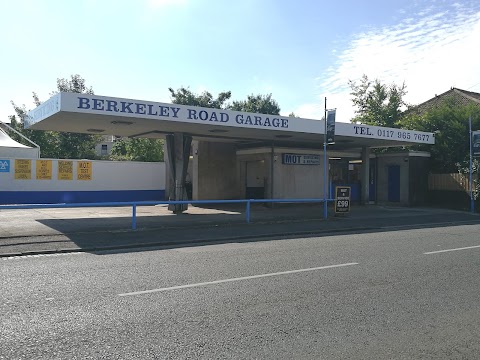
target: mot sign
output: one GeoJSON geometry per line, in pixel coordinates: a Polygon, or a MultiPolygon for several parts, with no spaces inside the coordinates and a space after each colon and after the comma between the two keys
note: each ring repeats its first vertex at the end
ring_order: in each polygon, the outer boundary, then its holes
{"type": "Polygon", "coordinates": [[[335,214],[344,214],[349,212],[350,210],[350,199],[351,187],[345,186],[338,186],[336,187],[335,188],[335,214]]]}

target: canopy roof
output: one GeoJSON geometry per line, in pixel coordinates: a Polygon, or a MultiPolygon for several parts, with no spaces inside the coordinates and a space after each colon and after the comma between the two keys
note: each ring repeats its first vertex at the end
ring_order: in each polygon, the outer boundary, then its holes
{"type": "MultiPolygon", "coordinates": [[[[167,134],[177,132],[189,133],[195,140],[223,141],[234,142],[244,146],[274,143],[279,146],[307,148],[322,148],[325,124],[323,120],[318,120],[269,115],[155,102],[73,93],[59,93],[29,113],[24,125],[31,129],[124,136],[132,137],[162,138],[167,134]]],[[[360,148],[364,146],[373,147],[386,147],[419,144],[434,144],[434,134],[424,132],[337,122],[335,132],[335,144],[328,147],[338,150],[360,148]]]]}
{"type": "Polygon", "coordinates": [[[22,144],[16,141],[9,137],[9,136],[4,130],[0,128],[0,147],[19,148],[32,148],[30,147],[22,144]]]}

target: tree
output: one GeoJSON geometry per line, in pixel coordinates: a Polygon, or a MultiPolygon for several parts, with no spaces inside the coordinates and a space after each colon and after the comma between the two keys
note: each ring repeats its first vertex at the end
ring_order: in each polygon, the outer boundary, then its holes
{"type": "Polygon", "coordinates": [[[146,138],[123,138],[116,141],[113,146],[111,151],[110,160],[117,160],[140,161],[149,162],[157,162],[164,161],[163,140],[146,138]]]}
{"type": "MultiPolygon", "coordinates": [[[[73,159],[80,158],[92,159],[96,157],[95,152],[95,146],[102,138],[98,135],[62,132],[57,133],[58,153],[56,157],[61,158],[69,158],[73,159]]],[[[93,89],[85,85],[85,81],[79,74],[71,75],[70,80],[63,78],[57,79],[57,90],[50,95],[53,95],[59,92],[66,92],[94,94],[93,89]]]]}
{"type": "MultiPolygon", "coordinates": [[[[24,128],[24,121],[27,111],[25,105],[19,107],[12,101],[13,106],[16,114],[10,117],[12,127],[39,145],[41,149],[41,156],[49,158],[86,159],[92,159],[96,157],[95,152],[95,146],[102,138],[98,135],[82,134],[63,132],[32,130],[24,128]]],[[[85,81],[79,74],[71,75],[70,79],[60,78],[57,79],[57,89],[49,95],[53,95],[59,92],[69,92],[93,94],[93,90],[85,85],[85,81]]],[[[38,107],[41,103],[37,94],[33,91],[33,102],[38,107]]],[[[23,142],[24,140],[17,136],[13,136],[15,140],[23,142]]]]}
{"type": "Polygon", "coordinates": [[[175,91],[171,88],[168,89],[170,90],[172,103],[184,105],[197,106],[202,107],[224,109],[226,106],[225,102],[230,99],[231,95],[231,91],[225,92],[220,92],[216,99],[209,91],[205,91],[198,95],[191,92],[189,88],[182,87],[175,91]]]}
{"type": "Polygon", "coordinates": [[[360,123],[369,125],[393,127],[398,127],[398,121],[402,112],[402,108],[407,106],[403,99],[407,92],[405,83],[400,86],[394,84],[388,85],[382,84],[377,78],[373,82],[364,74],[358,83],[349,79],[349,85],[351,89],[352,101],[357,110],[355,110],[356,116],[350,121],[353,123],[360,123]]]}
{"type": "Polygon", "coordinates": [[[253,94],[248,96],[246,100],[234,101],[229,107],[229,109],[237,111],[242,111],[256,113],[275,115],[280,115],[280,108],[277,102],[272,98],[272,94],[264,95],[259,94],[254,96],[253,94]]]}
{"type": "MultiPolygon", "coordinates": [[[[472,194],[474,199],[478,201],[480,197],[480,160],[477,158],[472,160],[472,194]]],[[[469,178],[470,172],[470,166],[469,161],[464,161],[457,164],[458,172],[462,174],[467,178],[469,178]]],[[[477,207],[477,213],[480,209],[477,207]]]]}
{"type": "Polygon", "coordinates": [[[415,146],[415,149],[420,150],[429,151],[431,155],[431,171],[438,173],[448,173],[457,172],[458,168],[457,163],[461,163],[468,159],[469,155],[469,131],[468,118],[472,116],[473,129],[480,129],[480,107],[472,104],[466,105],[461,105],[452,98],[447,98],[440,104],[423,113],[419,113],[412,111],[405,114],[400,121],[401,127],[409,129],[435,133],[435,144],[415,146]]]}
{"type": "MultiPolygon", "coordinates": [[[[49,131],[43,131],[24,129],[23,122],[28,112],[26,109],[25,105],[19,106],[12,101],[11,102],[16,114],[9,116],[10,122],[10,126],[35,143],[40,146],[41,152],[41,156],[47,158],[55,158],[57,151],[56,136],[55,132],[49,131]]],[[[8,133],[16,141],[26,145],[31,146],[32,144],[28,143],[20,136],[13,132],[8,133]]]]}

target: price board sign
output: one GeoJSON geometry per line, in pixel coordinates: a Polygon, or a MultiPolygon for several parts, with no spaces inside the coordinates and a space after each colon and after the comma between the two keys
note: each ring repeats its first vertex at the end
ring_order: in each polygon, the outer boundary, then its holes
{"type": "Polygon", "coordinates": [[[335,214],[344,214],[349,212],[350,210],[350,201],[351,187],[345,186],[336,186],[335,189],[335,214]]]}

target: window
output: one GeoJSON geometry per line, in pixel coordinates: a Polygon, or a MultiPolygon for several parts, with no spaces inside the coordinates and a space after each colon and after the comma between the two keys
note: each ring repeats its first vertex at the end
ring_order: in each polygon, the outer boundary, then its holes
{"type": "Polygon", "coordinates": [[[102,144],[101,147],[101,155],[107,155],[108,151],[107,145],[106,144],[102,144]]]}

